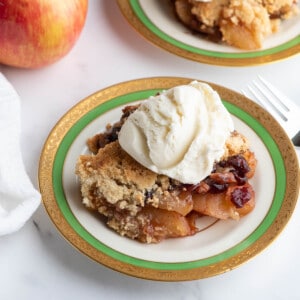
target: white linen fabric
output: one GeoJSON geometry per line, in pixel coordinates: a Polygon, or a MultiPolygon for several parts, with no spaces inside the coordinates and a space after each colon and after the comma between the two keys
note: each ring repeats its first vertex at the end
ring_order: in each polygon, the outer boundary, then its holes
{"type": "Polygon", "coordinates": [[[26,172],[22,158],[20,143],[21,126],[20,103],[20,99],[17,93],[4,76],[0,73],[0,160],[0,235],[10,234],[20,229],[32,215],[39,205],[41,197],[39,192],[35,189],[26,172]]]}

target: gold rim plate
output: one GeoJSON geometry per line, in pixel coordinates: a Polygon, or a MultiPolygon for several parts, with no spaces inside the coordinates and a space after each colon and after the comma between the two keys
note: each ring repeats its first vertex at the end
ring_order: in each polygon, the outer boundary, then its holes
{"type": "Polygon", "coordinates": [[[262,48],[254,51],[245,51],[223,44],[218,44],[204,39],[193,33],[181,24],[176,18],[172,7],[170,1],[152,0],[118,0],[118,4],[121,11],[129,23],[139,33],[150,42],[159,47],[169,52],[188,59],[199,62],[208,64],[228,66],[245,66],[269,63],[287,58],[300,52],[300,14],[282,22],[279,31],[267,37],[265,40],[262,48]]]}
{"type": "Polygon", "coordinates": [[[296,153],[291,142],[283,130],[269,113],[253,102],[240,94],[219,85],[209,83],[220,95],[225,106],[232,115],[236,129],[247,136],[258,159],[258,167],[252,183],[256,192],[257,205],[254,211],[239,221],[219,221],[192,237],[166,240],[156,245],[146,245],[120,236],[108,229],[98,216],[89,212],[81,203],[79,184],[75,174],[75,165],[79,156],[87,151],[85,143],[88,138],[103,130],[107,123],[117,121],[124,106],[137,101],[141,101],[158,92],[179,85],[189,83],[193,79],[173,77],[156,77],[135,80],[117,84],[101,90],[81,101],[67,112],[57,123],[48,136],[41,154],[39,168],[39,184],[43,202],[47,212],[61,234],[75,247],[83,253],[97,262],[125,274],[147,279],[166,281],[190,280],[204,278],[223,273],[237,267],[262,251],[279,235],[291,216],[297,200],[299,189],[299,167],[296,153]]]}

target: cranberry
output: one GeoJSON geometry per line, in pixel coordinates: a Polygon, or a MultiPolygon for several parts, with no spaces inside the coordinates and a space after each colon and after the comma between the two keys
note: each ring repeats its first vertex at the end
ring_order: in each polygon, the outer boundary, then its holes
{"type": "Polygon", "coordinates": [[[235,155],[228,158],[227,163],[235,169],[239,175],[240,176],[242,176],[249,172],[250,170],[249,166],[247,162],[243,156],[239,155],[235,155]]]}
{"type": "Polygon", "coordinates": [[[247,186],[242,186],[244,187],[239,187],[233,190],[231,194],[231,202],[238,208],[242,208],[251,198],[251,194],[247,186]]]}
{"type": "Polygon", "coordinates": [[[248,179],[247,177],[242,175],[243,176],[239,175],[239,173],[235,171],[233,171],[234,176],[238,185],[245,185],[243,184],[247,183],[248,179]]]}
{"type": "Polygon", "coordinates": [[[108,136],[108,138],[109,142],[113,142],[117,140],[118,139],[118,135],[121,128],[121,126],[116,126],[112,127],[112,128],[108,136]]]}
{"type": "Polygon", "coordinates": [[[145,200],[146,201],[150,199],[152,199],[153,195],[153,191],[152,190],[150,191],[146,190],[144,194],[145,200]]]}
{"type": "Polygon", "coordinates": [[[227,190],[227,189],[229,185],[226,183],[219,183],[215,181],[208,177],[209,178],[205,179],[205,184],[206,182],[209,186],[210,187],[209,192],[210,193],[214,194],[221,193],[227,190]]]}
{"type": "Polygon", "coordinates": [[[209,191],[209,192],[213,194],[220,193],[221,193],[227,190],[228,186],[228,184],[227,183],[221,184],[215,183],[210,186],[211,187],[209,191]]]}

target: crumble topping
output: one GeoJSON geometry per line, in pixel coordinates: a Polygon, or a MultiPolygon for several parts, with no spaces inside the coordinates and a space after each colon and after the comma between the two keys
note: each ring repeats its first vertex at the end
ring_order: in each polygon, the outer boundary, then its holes
{"type": "Polygon", "coordinates": [[[82,203],[89,209],[97,211],[106,218],[106,224],[122,236],[126,236],[144,243],[157,243],[166,238],[188,236],[197,233],[196,219],[203,215],[207,215],[222,219],[238,219],[252,210],[255,204],[253,189],[247,179],[253,176],[256,165],[255,155],[249,149],[249,144],[246,138],[235,130],[225,144],[226,150],[220,162],[216,162],[212,174],[196,185],[183,184],[166,176],[155,173],[139,164],[120,147],[118,140],[118,132],[124,121],[138,106],[129,106],[124,109],[120,121],[108,126],[106,131],[96,135],[87,141],[90,149],[94,154],[90,155],[80,155],[76,167],[76,173],[79,177],[81,183],[82,203]]]}
{"type": "Polygon", "coordinates": [[[213,0],[209,2],[204,2],[193,0],[173,0],[175,12],[179,20],[185,25],[194,31],[206,34],[210,38],[215,41],[224,42],[228,44],[242,49],[249,50],[261,48],[264,40],[269,35],[278,31],[281,21],[293,17],[298,13],[297,0],[213,0]]]}

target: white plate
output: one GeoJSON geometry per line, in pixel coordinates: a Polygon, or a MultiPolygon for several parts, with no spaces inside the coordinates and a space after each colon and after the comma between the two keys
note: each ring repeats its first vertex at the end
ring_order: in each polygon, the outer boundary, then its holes
{"type": "Polygon", "coordinates": [[[79,155],[87,152],[86,139],[103,130],[106,124],[115,122],[120,118],[122,107],[127,104],[144,99],[160,90],[191,81],[183,78],[150,78],[123,83],[103,90],[85,99],[69,111],[57,124],[48,137],[41,157],[39,179],[44,204],[51,218],[62,234],[76,247],[84,253],[101,263],[124,273],[149,279],[166,280],[184,280],[207,277],[232,269],[255,255],[264,248],[277,236],[288,220],[296,202],[298,191],[298,164],[296,155],[290,141],[279,126],[268,113],[241,95],[222,87],[210,84],[217,90],[233,117],[236,129],[248,138],[258,160],[257,172],[251,182],[256,192],[256,206],[254,211],[239,221],[217,221],[208,217],[199,219],[199,225],[203,230],[192,237],[169,239],[157,244],[146,245],[120,236],[105,226],[99,215],[89,212],[81,203],[79,184],[75,175],[75,165],[79,155]],[[284,158],[288,155],[289,159],[284,158]]]}
{"type": "Polygon", "coordinates": [[[266,38],[261,49],[253,51],[246,51],[223,44],[218,44],[200,37],[189,30],[178,21],[168,0],[118,0],[119,7],[130,24],[149,41],[166,50],[173,53],[186,58],[205,63],[220,65],[238,66],[259,64],[271,62],[291,56],[300,52],[300,14],[290,19],[281,22],[280,30],[266,38]]]}

